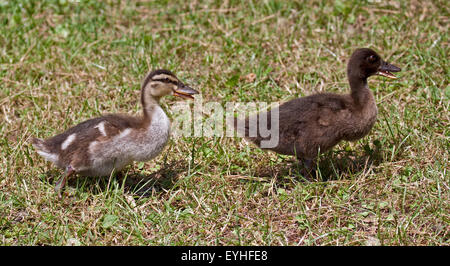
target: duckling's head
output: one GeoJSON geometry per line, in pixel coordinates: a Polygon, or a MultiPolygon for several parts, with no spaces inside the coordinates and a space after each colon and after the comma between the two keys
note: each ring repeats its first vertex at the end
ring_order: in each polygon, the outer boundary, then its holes
{"type": "Polygon", "coordinates": [[[195,90],[186,85],[177,78],[171,71],[163,69],[159,69],[151,72],[147,75],[142,84],[142,88],[146,89],[146,93],[148,93],[153,97],[158,99],[164,96],[169,95],[174,95],[182,98],[186,98],[193,99],[193,95],[199,92],[195,90]]]}
{"type": "Polygon", "coordinates": [[[357,77],[363,79],[365,79],[373,75],[379,75],[395,79],[397,77],[390,72],[398,72],[402,70],[398,67],[388,63],[381,59],[381,58],[376,52],[371,49],[367,48],[360,48],[355,50],[350,59],[347,68],[347,72],[349,77],[357,77]]]}

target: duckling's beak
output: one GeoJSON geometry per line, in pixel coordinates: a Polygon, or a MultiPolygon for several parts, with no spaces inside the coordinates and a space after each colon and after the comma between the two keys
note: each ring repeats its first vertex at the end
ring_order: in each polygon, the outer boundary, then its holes
{"type": "Polygon", "coordinates": [[[183,98],[188,99],[193,99],[195,98],[191,95],[198,94],[200,93],[198,91],[193,89],[186,85],[181,83],[182,84],[179,84],[177,88],[173,90],[173,95],[183,98]]]}
{"type": "Polygon", "coordinates": [[[397,77],[390,72],[398,72],[402,70],[398,67],[394,65],[388,63],[384,61],[383,60],[376,74],[382,76],[384,76],[390,78],[396,79],[397,77]]]}

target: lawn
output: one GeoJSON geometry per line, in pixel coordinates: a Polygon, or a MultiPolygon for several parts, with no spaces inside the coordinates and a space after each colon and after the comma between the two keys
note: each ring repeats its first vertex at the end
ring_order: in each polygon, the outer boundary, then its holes
{"type": "MultiPolygon", "coordinates": [[[[450,245],[450,193],[449,162],[450,140],[449,97],[449,19],[450,5],[448,1],[234,1],[14,1],[0,0],[0,245],[450,245]],[[372,48],[388,61],[402,68],[396,81],[377,76],[369,79],[369,86],[374,93],[379,111],[377,121],[370,134],[357,142],[342,142],[331,151],[322,155],[315,180],[304,180],[294,158],[260,150],[240,138],[184,136],[171,138],[163,153],[152,161],[130,165],[125,171],[105,178],[79,177],[71,179],[60,200],[55,194],[54,185],[63,172],[41,158],[29,143],[32,137],[50,137],[82,121],[107,113],[123,113],[136,114],[140,112],[140,83],[148,71],[159,68],[169,69],[190,86],[200,91],[203,102],[259,102],[276,103],[319,92],[347,93],[346,63],[353,50],[360,47],[372,48]]],[[[175,116],[171,108],[181,100],[171,96],[163,99],[161,103],[171,119],[175,116]]]]}

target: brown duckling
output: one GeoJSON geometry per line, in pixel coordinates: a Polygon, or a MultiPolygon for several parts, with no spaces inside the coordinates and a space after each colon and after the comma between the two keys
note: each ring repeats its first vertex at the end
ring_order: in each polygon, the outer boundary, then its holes
{"type": "Polygon", "coordinates": [[[157,156],[163,149],[169,139],[170,123],[169,119],[159,104],[160,98],[167,95],[171,95],[193,99],[193,95],[199,92],[184,84],[170,71],[161,69],[149,73],[145,78],[141,87],[141,102],[143,109],[143,116],[135,117],[124,114],[109,114],[82,122],[60,134],[45,140],[34,138],[32,143],[38,154],[65,170],[65,175],[57,182],[55,189],[59,195],[68,178],[74,174],[78,174],[86,176],[109,176],[113,170],[118,171],[134,161],[147,161],[157,156]]]}
{"type": "MultiPolygon", "coordinates": [[[[397,78],[390,72],[397,72],[401,69],[382,60],[376,52],[367,48],[361,48],[354,51],[348,63],[347,74],[351,90],[350,94],[321,93],[295,99],[282,104],[278,108],[279,117],[278,122],[279,127],[278,144],[268,149],[281,154],[296,156],[299,160],[304,162],[308,171],[311,167],[319,152],[322,153],[330,149],[342,140],[355,141],[367,135],[376,121],[377,111],[376,103],[373,94],[368,87],[367,78],[373,75],[379,75],[391,78],[397,78]]],[[[238,122],[234,119],[234,128],[247,139],[259,146],[262,140],[266,140],[259,132],[249,137],[249,117],[246,117],[243,130],[237,128],[238,122]]],[[[266,112],[269,129],[271,122],[271,111],[266,112]]],[[[259,117],[251,121],[259,121],[259,117]]],[[[261,112],[255,116],[261,116],[261,112]]]]}

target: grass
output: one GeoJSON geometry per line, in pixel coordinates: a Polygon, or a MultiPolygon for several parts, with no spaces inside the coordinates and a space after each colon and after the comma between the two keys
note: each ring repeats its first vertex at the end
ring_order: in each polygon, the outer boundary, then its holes
{"type": "MultiPolygon", "coordinates": [[[[214,1],[3,1],[0,6],[0,144],[2,155],[0,162],[0,244],[5,245],[449,245],[450,216],[449,177],[450,124],[449,119],[449,5],[447,1],[334,1],[214,1]],[[70,181],[62,201],[53,192],[54,183],[63,173],[37,155],[29,143],[31,136],[48,137],[86,119],[106,113],[124,112],[139,113],[139,82],[150,69],[165,68],[172,70],[188,84],[201,91],[204,101],[229,102],[278,102],[322,91],[345,93],[348,89],[345,73],[346,59],[356,47],[370,47],[403,69],[396,81],[373,77],[368,84],[374,92],[379,110],[378,121],[368,136],[354,143],[343,142],[322,157],[317,181],[304,182],[292,158],[262,151],[237,138],[172,138],[163,153],[154,160],[132,165],[121,174],[108,178],[78,178],[70,181]]],[[[178,100],[168,96],[162,103],[171,116],[170,107],[178,100]]]]}

